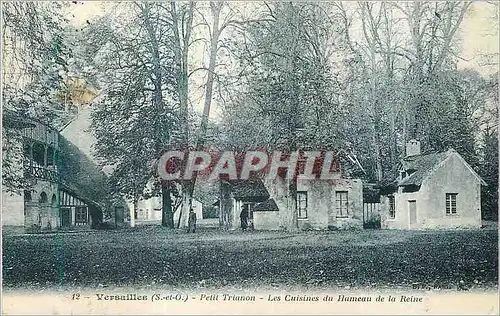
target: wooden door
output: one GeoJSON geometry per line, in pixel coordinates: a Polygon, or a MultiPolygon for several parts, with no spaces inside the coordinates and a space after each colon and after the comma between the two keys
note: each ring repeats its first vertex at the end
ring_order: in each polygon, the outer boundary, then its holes
{"type": "Polygon", "coordinates": [[[408,201],[409,205],[409,222],[410,228],[417,223],[417,208],[416,201],[414,200],[410,200],[408,201]]]}
{"type": "Polygon", "coordinates": [[[119,227],[123,226],[124,220],[124,207],[120,206],[116,206],[115,209],[115,227],[119,227]]]}
{"type": "Polygon", "coordinates": [[[64,227],[69,227],[71,224],[71,209],[67,208],[61,208],[61,226],[64,227]]]}

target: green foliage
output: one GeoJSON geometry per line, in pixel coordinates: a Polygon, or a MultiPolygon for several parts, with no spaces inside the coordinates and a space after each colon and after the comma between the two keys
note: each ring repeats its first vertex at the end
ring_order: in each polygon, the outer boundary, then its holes
{"type": "MultiPolygon", "coordinates": [[[[14,116],[21,118],[27,116],[56,127],[60,126],[66,122],[67,118],[64,108],[54,97],[64,84],[62,76],[67,70],[68,62],[72,55],[65,28],[67,22],[63,16],[62,11],[65,5],[59,2],[2,2],[2,69],[3,73],[2,102],[4,113],[7,109],[14,116]]],[[[16,147],[17,142],[14,136],[6,136],[12,133],[3,126],[3,164],[2,183],[8,191],[18,191],[26,185],[14,170],[19,167],[22,154],[16,147]]]]}
{"type": "MultiPolygon", "coordinates": [[[[22,174],[22,169],[21,169],[23,153],[20,145],[23,138],[14,131],[7,128],[3,128],[2,135],[2,183],[4,191],[17,194],[21,194],[22,190],[29,187],[29,182],[21,176],[22,174]]],[[[5,115],[3,115],[3,126],[5,123],[5,115]]]]}
{"type": "Polygon", "coordinates": [[[46,123],[55,124],[60,123],[57,119],[60,114],[61,107],[55,100],[54,96],[63,84],[62,75],[68,71],[68,60],[72,55],[65,29],[66,21],[62,13],[64,4],[56,2],[47,3],[35,2],[8,2],[2,3],[3,15],[3,24],[2,37],[4,45],[3,63],[7,70],[4,80],[4,106],[18,112],[22,115],[27,114],[46,123]]]}
{"type": "Polygon", "coordinates": [[[494,91],[498,85],[497,79],[484,77],[472,70],[457,70],[458,31],[471,3],[433,3],[429,2],[385,3],[360,3],[351,5],[315,3],[274,3],[263,6],[259,16],[255,17],[242,30],[242,38],[234,37],[232,46],[239,61],[238,70],[242,75],[223,114],[221,147],[239,150],[258,148],[284,149],[295,146],[314,149],[334,148],[354,152],[367,171],[366,178],[373,182],[395,177],[399,160],[405,155],[405,144],[411,137],[421,140],[423,151],[443,151],[454,147],[477,171],[482,161],[480,130],[496,121],[495,107],[490,105],[499,97],[494,91]],[[355,22],[362,25],[362,37],[356,41],[350,36],[355,22]],[[396,19],[395,15],[403,15],[405,19],[396,19]]]}
{"type": "Polygon", "coordinates": [[[60,179],[60,184],[65,188],[70,189],[73,193],[86,200],[96,202],[102,207],[107,206],[107,199],[110,193],[106,175],[82,152],[74,144],[67,140],[64,136],[60,135],[59,140],[58,172],[60,179]]]}
{"type": "Polygon", "coordinates": [[[311,3],[290,4],[286,3],[273,3],[269,5],[269,12],[257,18],[263,22],[248,24],[244,31],[246,40],[235,45],[239,50],[240,67],[245,74],[245,86],[241,95],[235,97],[233,104],[225,110],[224,130],[228,133],[223,141],[225,148],[260,148],[287,149],[294,147],[314,147],[319,148],[338,147],[341,138],[336,137],[346,113],[337,103],[339,86],[335,81],[335,74],[328,63],[329,45],[334,45],[338,37],[335,28],[331,27],[334,22],[332,17],[322,11],[319,5],[311,3]]]}
{"type": "Polygon", "coordinates": [[[162,150],[171,144],[173,133],[178,130],[179,122],[177,118],[178,99],[174,87],[175,81],[172,48],[163,41],[172,32],[152,14],[165,14],[160,5],[148,3],[129,3],[118,5],[117,9],[127,9],[128,18],[125,23],[119,25],[111,22],[113,18],[119,18],[119,15],[106,15],[87,28],[81,43],[87,49],[85,56],[94,69],[96,79],[104,94],[92,112],[92,129],[97,141],[95,147],[98,157],[106,164],[115,167],[109,181],[117,192],[133,198],[140,194],[153,174],[153,161],[159,157],[162,150]],[[148,27],[153,24],[153,33],[148,32],[148,27]]]}
{"type": "Polygon", "coordinates": [[[499,161],[498,152],[498,134],[497,129],[489,129],[485,131],[484,139],[483,158],[480,173],[483,179],[487,184],[487,186],[482,188],[482,194],[481,198],[483,215],[483,219],[494,220],[498,220],[498,190],[499,172],[498,165],[499,161]]]}

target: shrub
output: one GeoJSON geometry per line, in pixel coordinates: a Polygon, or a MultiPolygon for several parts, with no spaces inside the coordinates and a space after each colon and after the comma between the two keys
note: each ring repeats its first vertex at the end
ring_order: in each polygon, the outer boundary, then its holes
{"type": "Polygon", "coordinates": [[[108,222],[102,222],[97,225],[97,229],[104,230],[108,230],[116,228],[114,227],[116,226],[112,223],[108,222]]]}
{"type": "Polygon", "coordinates": [[[363,228],[368,229],[380,229],[381,227],[381,221],[380,217],[372,217],[366,221],[365,222],[363,225],[363,228]]]}

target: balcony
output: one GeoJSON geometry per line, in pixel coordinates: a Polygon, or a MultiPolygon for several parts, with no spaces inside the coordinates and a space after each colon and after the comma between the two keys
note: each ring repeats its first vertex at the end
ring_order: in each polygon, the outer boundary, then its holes
{"type": "Polygon", "coordinates": [[[34,178],[47,181],[56,182],[58,174],[55,168],[53,167],[44,167],[42,166],[25,163],[23,167],[24,171],[24,177],[27,178],[34,178]]]}
{"type": "Polygon", "coordinates": [[[23,136],[27,138],[49,146],[55,149],[59,148],[58,147],[58,132],[53,128],[49,126],[39,122],[30,119],[30,125],[24,128],[23,128],[21,132],[23,136]]]}

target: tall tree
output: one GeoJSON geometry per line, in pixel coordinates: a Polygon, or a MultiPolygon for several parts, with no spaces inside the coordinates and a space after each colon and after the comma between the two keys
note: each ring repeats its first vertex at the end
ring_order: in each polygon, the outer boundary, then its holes
{"type": "MultiPolygon", "coordinates": [[[[90,42],[85,43],[89,50],[86,55],[91,58],[103,96],[92,114],[92,128],[97,139],[96,152],[103,162],[114,167],[110,180],[118,192],[133,200],[136,207],[139,197],[143,194],[147,183],[152,180],[152,164],[172,142],[175,131],[179,129],[180,124],[177,118],[179,109],[178,96],[175,91],[176,79],[172,74],[176,72],[174,65],[175,54],[167,38],[173,34],[169,24],[162,21],[161,16],[168,14],[159,3],[135,3],[118,4],[111,15],[106,15],[96,22],[87,27],[85,39],[90,42]],[[123,22],[119,25],[113,22],[118,18],[123,22]]],[[[174,227],[171,203],[162,212],[162,222],[164,226],[174,227]]]]}
{"type": "MultiPolygon", "coordinates": [[[[340,107],[338,94],[339,86],[335,81],[331,59],[334,51],[340,49],[338,43],[340,36],[339,28],[332,28],[334,17],[320,5],[313,3],[274,3],[263,5],[262,13],[244,28],[243,38],[239,45],[240,73],[244,73],[244,78],[237,93],[241,94],[226,110],[225,125],[226,129],[225,148],[282,150],[289,152],[308,148],[337,149],[341,147],[342,139],[338,136],[345,110],[340,107]]],[[[295,181],[288,181],[288,209],[286,215],[286,228],[290,230],[298,229],[295,203],[296,187],[295,181]]]]}
{"type": "MultiPolygon", "coordinates": [[[[175,3],[172,1],[172,17],[174,22],[175,42],[178,51],[177,55],[178,59],[183,66],[186,61],[186,66],[180,70],[179,76],[185,80],[178,88],[187,93],[189,87],[189,83],[188,79],[197,71],[202,71],[206,72],[206,79],[203,80],[204,98],[201,121],[197,130],[191,133],[187,124],[184,133],[183,148],[194,148],[199,151],[206,148],[206,140],[210,114],[212,106],[214,88],[219,77],[217,73],[218,64],[217,62],[221,49],[225,47],[221,43],[221,37],[226,29],[235,24],[242,23],[237,18],[238,12],[234,10],[224,1],[217,2],[208,2],[208,9],[201,5],[195,6],[193,2],[190,2],[187,9],[187,20],[185,27],[186,31],[179,30],[178,15],[175,9],[175,3]],[[208,64],[188,71],[187,58],[189,51],[191,45],[200,40],[208,43],[206,51],[208,58],[208,64]],[[190,40],[194,20],[197,25],[203,26],[205,31],[200,31],[201,35],[197,38],[190,40]],[[189,138],[189,134],[195,134],[195,139],[191,142],[189,138]]],[[[194,171],[193,178],[182,181],[182,202],[180,218],[180,225],[186,228],[188,221],[188,217],[189,211],[192,205],[192,199],[198,173],[194,171]]],[[[187,113],[185,110],[182,115],[188,122],[187,113]]]]}
{"type": "MultiPolygon", "coordinates": [[[[57,127],[65,123],[64,109],[54,96],[64,87],[63,75],[67,70],[68,61],[71,57],[71,50],[68,45],[65,29],[67,22],[64,18],[62,10],[65,5],[57,2],[50,3],[32,2],[2,2],[2,41],[3,45],[2,64],[2,85],[3,108],[13,115],[34,117],[43,122],[57,127]]],[[[3,167],[2,182],[6,189],[17,192],[28,184],[18,180],[20,176],[15,174],[21,152],[15,148],[16,139],[3,124],[3,167]]]]}
{"type": "Polygon", "coordinates": [[[398,6],[406,21],[410,37],[407,52],[411,62],[409,66],[410,76],[408,82],[411,86],[410,93],[410,111],[413,115],[406,120],[409,124],[410,137],[421,139],[425,144],[430,136],[428,123],[430,112],[435,105],[428,101],[428,97],[441,71],[451,69],[454,65],[458,50],[457,41],[457,34],[464,17],[472,2],[421,2],[417,1],[398,6]]]}
{"type": "Polygon", "coordinates": [[[482,188],[481,195],[482,213],[483,219],[490,220],[498,220],[498,179],[499,174],[498,163],[498,132],[496,128],[492,129],[488,128],[484,133],[484,145],[482,149],[483,153],[483,160],[480,172],[481,175],[487,184],[487,186],[482,188]]]}

